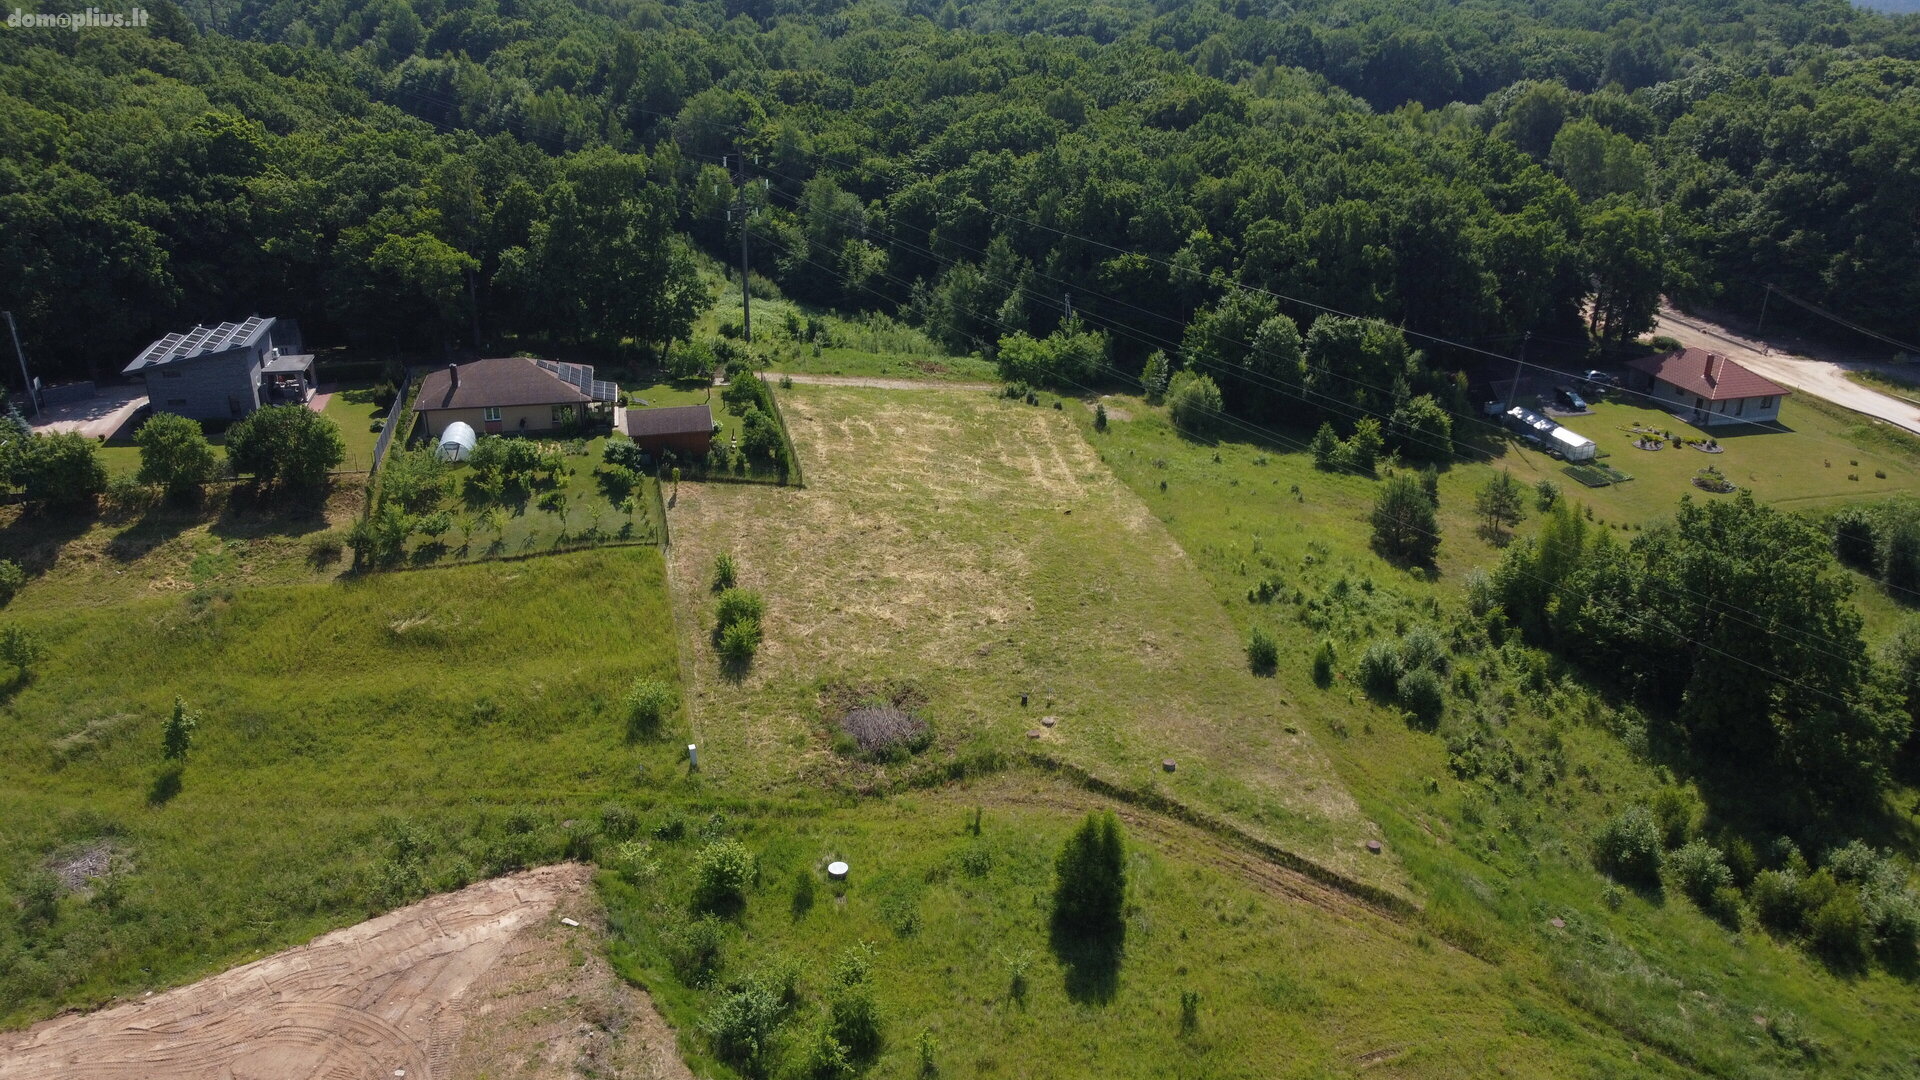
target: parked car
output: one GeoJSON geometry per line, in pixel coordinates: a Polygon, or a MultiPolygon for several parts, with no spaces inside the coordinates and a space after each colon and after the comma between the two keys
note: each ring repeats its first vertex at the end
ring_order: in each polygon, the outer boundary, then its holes
{"type": "Polygon", "coordinates": [[[1597,370],[1587,370],[1582,377],[1589,388],[1605,388],[1616,387],[1620,384],[1618,376],[1597,370]]]}
{"type": "Polygon", "coordinates": [[[1588,406],[1583,397],[1570,386],[1563,385],[1556,388],[1555,395],[1558,402],[1563,408],[1576,412],[1587,412],[1588,406]]]}

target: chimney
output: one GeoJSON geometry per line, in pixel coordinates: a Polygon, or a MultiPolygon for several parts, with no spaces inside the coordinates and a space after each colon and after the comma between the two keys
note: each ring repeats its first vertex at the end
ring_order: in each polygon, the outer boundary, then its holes
{"type": "Polygon", "coordinates": [[[1717,387],[1717,379],[1719,367],[1722,359],[1717,353],[1709,353],[1705,376],[1709,387],[1717,387]]]}
{"type": "Polygon", "coordinates": [[[451,389],[458,390],[460,385],[459,369],[457,364],[450,363],[447,369],[450,376],[451,384],[451,389]]]}

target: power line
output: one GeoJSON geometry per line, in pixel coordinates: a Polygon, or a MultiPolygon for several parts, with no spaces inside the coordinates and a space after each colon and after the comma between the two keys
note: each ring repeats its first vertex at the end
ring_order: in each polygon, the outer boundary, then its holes
{"type": "MultiPolygon", "coordinates": [[[[1805,645],[1829,659],[1848,663],[1854,656],[1842,643],[1790,626],[1777,626],[1752,611],[1681,586],[1668,590],[1676,600],[1684,593],[1701,602],[1719,606],[1737,623],[1762,634],[1787,633],[1800,639],[1805,645]],[[1833,646],[1838,652],[1821,646],[1833,646]],[[1744,615],[1755,621],[1738,618],[1744,615]]],[[[1308,444],[1281,434],[1277,430],[1234,417],[1222,410],[1216,415],[1232,425],[1279,443],[1288,444],[1301,450],[1310,450],[1308,444]]],[[[799,254],[804,261],[845,281],[845,276],[835,269],[812,258],[810,254],[799,254]]],[[[986,316],[972,309],[962,309],[1005,330],[1013,329],[996,316],[986,316]]],[[[1097,396],[1098,391],[1081,383],[1059,376],[1063,381],[1097,396]]],[[[762,241],[786,250],[792,251],[777,240],[755,233],[762,241]]],[[[905,284],[897,277],[883,272],[879,275],[897,284],[905,284]]],[[[860,287],[880,297],[884,294],[861,283],[860,287]]],[[[1439,533],[1429,533],[1434,539],[1439,540],[1439,533]]],[[[811,249],[812,241],[802,238],[811,249]]]]}

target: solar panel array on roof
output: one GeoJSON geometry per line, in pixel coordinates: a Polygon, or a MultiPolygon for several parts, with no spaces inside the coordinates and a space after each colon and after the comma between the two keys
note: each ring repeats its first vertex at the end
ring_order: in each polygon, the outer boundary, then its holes
{"type": "Polygon", "coordinates": [[[593,366],[538,359],[539,366],[585,394],[592,400],[610,402],[617,398],[617,387],[614,383],[593,378],[594,370],[593,366]]]}
{"type": "Polygon", "coordinates": [[[171,333],[154,342],[123,370],[128,373],[145,368],[224,351],[247,344],[254,340],[270,320],[259,316],[252,316],[243,321],[222,323],[212,327],[198,326],[185,334],[171,333]]]}

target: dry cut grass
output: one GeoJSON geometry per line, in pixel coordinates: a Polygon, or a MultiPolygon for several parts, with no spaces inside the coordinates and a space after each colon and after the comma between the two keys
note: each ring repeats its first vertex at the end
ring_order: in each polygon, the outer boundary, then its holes
{"type": "Polygon", "coordinates": [[[800,386],[783,394],[783,406],[811,486],[803,490],[685,483],[673,510],[670,567],[694,728],[708,781],[742,793],[786,786],[872,787],[943,761],[1043,754],[1129,787],[1151,789],[1220,816],[1281,847],[1388,888],[1402,887],[1394,859],[1365,853],[1376,832],[1358,811],[1280,688],[1248,673],[1240,639],[1206,584],[1160,522],[1101,463],[1064,413],[965,391],[800,386]],[[831,688],[883,684],[911,687],[934,731],[934,748],[906,766],[875,767],[846,760],[832,746],[831,688]],[[724,671],[712,651],[711,569],[722,550],[740,562],[743,583],[766,596],[765,643],[746,673],[724,671]]]}

